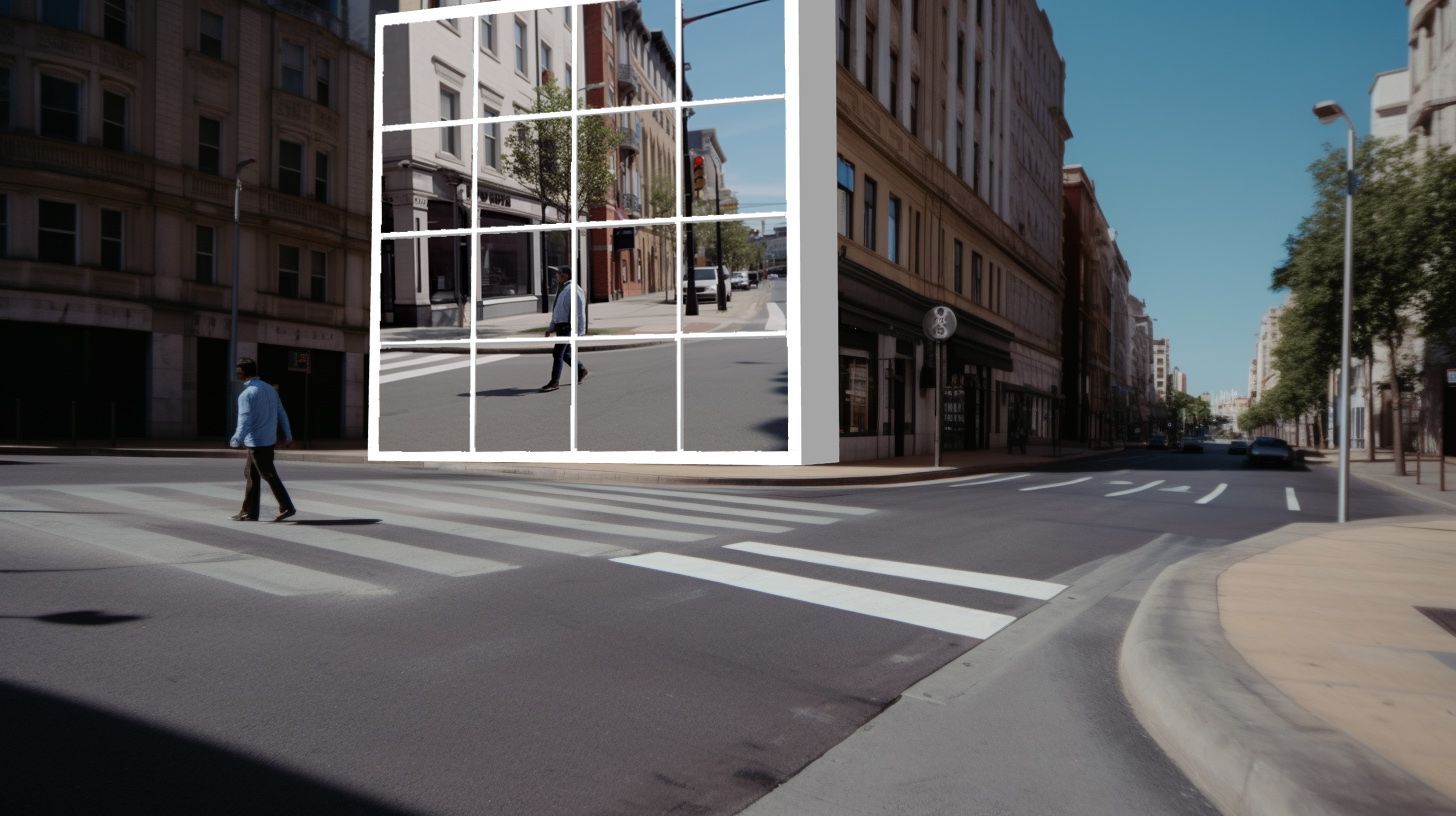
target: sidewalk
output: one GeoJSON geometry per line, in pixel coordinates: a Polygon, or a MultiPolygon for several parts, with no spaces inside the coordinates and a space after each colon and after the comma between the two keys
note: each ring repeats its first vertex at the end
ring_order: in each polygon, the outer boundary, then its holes
{"type": "MultiPolygon", "coordinates": [[[[1004,449],[944,452],[940,468],[934,467],[930,454],[811,466],[649,465],[558,463],[387,462],[378,465],[441,471],[505,474],[548,481],[759,486],[789,484],[803,486],[859,484],[888,484],[957,477],[1006,470],[1020,470],[1115,453],[1122,448],[1089,449],[1070,445],[1061,445],[1057,456],[1049,445],[1030,445],[1027,454],[1007,454],[1004,449]]],[[[242,451],[228,448],[220,441],[190,440],[122,440],[113,448],[108,442],[83,440],[74,446],[62,443],[0,444],[0,455],[47,455],[239,458],[242,451]]],[[[362,465],[370,464],[365,450],[354,448],[277,449],[277,460],[362,465]]]]}
{"type": "Polygon", "coordinates": [[[1297,524],[1180,562],[1164,571],[1142,599],[1122,645],[1120,672],[1124,689],[1141,722],[1189,777],[1226,814],[1456,814],[1456,630],[1444,628],[1416,607],[1444,610],[1447,626],[1456,627],[1456,515],[1441,515],[1348,524],[1297,524]]]}

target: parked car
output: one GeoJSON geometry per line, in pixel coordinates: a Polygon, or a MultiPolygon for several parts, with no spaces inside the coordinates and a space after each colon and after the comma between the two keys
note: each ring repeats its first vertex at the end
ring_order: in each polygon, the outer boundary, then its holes
{"type": "Polygon", "coordinates": [[[1229,454],[1238,455],[1247,455],[1249,448],[1249,443],[1247,439],[1241,437],[1230,440],[1228,451],[1229,454]]]}
{"type": "MultiPolygon", "coordinates": [[[[711,266],[695,267],[693,271],[694,281],[694,286],[697,292],[697,298],[699,302],[711,302],[716,300],[717,284],[717,267],[711,266]]],[[[725,295],[725,302],[731,302],[732,294],[732,288],[725,279],[724,291],[725,295]]],[[[684,285],[689,285],[685,278],[684,285]]]]}
{"type": "Polygon", "coordinates": [[[1159,433],[1150,434],[1149,440],[1146,444],[1147,449],[1167,449],[1167,435],[1159,433]]]}
{"type": "Polygon", "coordinates": [[[1268,464],[1292,468],[1295,463],[1295,453],[1286,440],[1272,437],[1257,437],[1248,448],[1248,465],[1255,466],[1268,464]]]}
{"type": "Polygon", "coordinates": [[[1181,442],[1180,449],[1184,452],[1191,452],[1204,453],[1204,441],[1201,437],[1190,435],[1183,438],[1181,442]]]}
{"type": "Polygon", "coordinates": [[[748,273],[744,271],[736,271],[729,274],[728,279],[732,289],[736,290],[741,289],[746,290],[750,288],[750,282],[748,273]]]}
{"type": "Polygon", "coordinates": [[[761,271],[750,271],[747,273],[749,284],[749,288],[757,288],[762,280],[763,274],[761,271]]]}

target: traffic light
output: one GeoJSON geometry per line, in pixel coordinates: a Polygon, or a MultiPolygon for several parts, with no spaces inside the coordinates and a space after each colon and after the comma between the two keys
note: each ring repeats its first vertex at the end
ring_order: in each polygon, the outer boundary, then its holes
{"type": "Polygon", "coordinates": [[[706,184],[705,177],[705,160],[701,155],[693,156],[693,189],[696,191],[703,190],[706,184]]]}

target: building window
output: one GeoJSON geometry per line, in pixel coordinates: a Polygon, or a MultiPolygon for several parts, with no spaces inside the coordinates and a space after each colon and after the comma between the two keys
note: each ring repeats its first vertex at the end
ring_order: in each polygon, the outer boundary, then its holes
{"type": "Polygon", "coordinates": [[[11,71],[9,66],[0,66],[0,131],[8,131],[11,126],[11,101],[12,97],[11,82],[11,71]]]}
{"type": "Polygon", "coordinates": [[[839,63],[847,69],[852,70],[852,56],[853,34],[850,19],[850,0],[839,0],[838,5],[837,51],[839,63]]]}
{"type": "Polygon", "coordinates": [[[957,38],[956,53],[956,80],[958,88],[964,89],[965,85],[965,38],[963,34],[958,34],[957,38]]]}
{"type": "Polygon", "coordinates": [[[280,87],[285,91],[298,95],[305,95],[305,48],[301,45],[284,40],[282,44],[281,51],[281,66],[280,87]]]}
{"type": "Polygon", "coordinates": [[[862,346],[869,346],[875,343],[874,335],[855,336],[853,346],[845,346],[842,334],[839,358],[839,380],[841,392],[840,409],[840,435],[846,436],[874,435],[877,403],[875,368],[872,352],[862,346]]]}
{"type": "Polygon", "coordinates": [[[300,248],[280,244],[278,252],[278,292],[281,296],[294,298],[298,297],[300,268],[300,248]]]}
{"type": "Polygon", "coordinates": [[[958,239],[954,241],[953,272],[953,283],[954,291],[958,294],[963,293],[963,243],[958,239]]]}
{"type": "MultiPolygon", "coordinates": [[[[439,115],[441,121],[451,121],[459,118],[459,94],[442,86],[440,90],[440,108],[439,115]]],[[[440,151],[458,156],[458,128],[451,127],[440,129],[441,138],[440,151]]]]}
{"type": "Polygon", "coordinates": [[[921,0],[912,0],[912,31],[918,33],[919,31],[921,0]]]}
{"type": "Polygon", "coordinates": [[[481,48],[492,53],[496,53],[496,32],[495,15],[483,15],[480,19],[480,34],[481,48]]]}
{"type": "Polygon", "coordinates": [[[853,239],[852,219],[855,178],[855,166],[839,155],[838,160],[837,182],[838,192],[838,230],[840,235],[853,239]]]}
{"type": "MultiPolygon", "coordinates": [[[[484,140],[484,147],[482,160],[485,165],[499,170],[500,162],[500,123],[489,123],[481,126],[484,140]]],[[[486,106],[483,110],[483,117],[492,117],[499,116],[499,112],[486,106]]]]}
{"type": "Polygon", "coordinates": [[[921,274],[921,213],[915,210],[913,222],[914,223],[913,232],[914,272],[917,276],[921,274]]]}
{"type": "Polygon", "coordinates": [[[299,197],[303,195],[302,181],[303,177],[303,145],[281,139],[279,143],[278,186],[279,191],[299,197]]]}
{"type": "Polygon", "coordinates": [[[971,281],[972,291],[972,301],[977,304],[982,304],[982,278],[983,274],[982,267],[983,261],[982,257],[979,253],[973,252],[972,257],[972,277],[971,281]]]}
{"type": "Polygon", "coordinates": [[[958,120],[956,128],[956,142],[955,146],[956,156],[956,170],[957,174],[961,179],[965,179],[964,156],[964,123],[958,120]]]}
{"type": "Polygon", "coordinates": [[[119,45],[128,46],[128,16],[126,8],[126,0],[103,0],[103,36],[106,40],[119,45]]]}
{"type": "Polygon", "coordinates": [[[515,70],[522,75],[528,75],[526,47],[526,39],[527,33],[525,24],[518,19],[515,23],[515,70]]]}
{"type": "Polygon", "coordinates": [[[574,89],[573,69],[569,63],[564,66],[564,88],[569,89],[574,89]]]}
{"type": "Polygon", "coordinates": [[[898,119],[899,114],[898,110],[899,106],[899,87],[898,83],[899,71],[899,58],[897,53],[892,51],[890,55],[890,63],[889,67],[890,73],[889,83],[890,87],[889,102],[889,108],[891,113],[898,119]]]}
{"type": "Polygon", "coordinates": [[[865,179],[863,224],[864,236],[864,245],[870,250],[877,249],[877,183],[867,175],[865,179]]]}
{"type": "Polygon", "coordinates": [[[865,67],[864,76],[865,87],[873,92],[875,85],[875,65],[874,61],[876,48],[875,41],[877,31],[873,23],[867,20],[866,25],[865,67]]]}
{"type": "Polygon", "coordinates": [[[329,154],[322,152],[315,152],[315,163],[314,198],[320,202],[327,203],[329,199],[329,154]]]}
{"type": "Polygon", "coordinates": [[[38,200],[37,259],[42,262],[68,264],[76,264],[77,225],[77,205],[70,203],[42,200],[38,200]]]}
{"type": "Polygon", "coordinates": [[[220,156],[221,131],[222,125],[221,121],[205,117],[199,117],[198,124],[198,169],[203,172],[219,176],[221,163],[220,156]]]}
{"type": "Polygon", "coordinates": [[[981,176],[981,145],[979,141],[973,143],[973,152],[972,185],[975,190],[979,194],[981,190],[980,180],[981,176]]]}
{"type": "Polygon", "coordinates": [[[9,225],[8,212],[8,195],[0,192],[0,258],[8,257],[8,229],[9,225]]]}
{"type": "Polygon", "coordinates": [[[43,74],[40,78],[40,136],[76,142],[82,141],[81,128],[81,84],[43,74]]]}
{"type": "Polygon", "coordinates": [[[119,211],[107,209],[100,209],[100,261],[103,268],[120,272],[124,266],[123,247],[124,243],[123,228],[123,214],[119,211]]]}
{"type": "Polygon", "coordinates": [[[984,15],[984,0],[976,0],[976,24],[979,26],[983,25],[984,15]]]}
{"type": "Polygon", "coordinates": [[[199,28],[199,50],[202,54],[219,60],[223,59],[224,21],[223,17],[204,9],[200,11],[199,28]]]}
{"type": "Polygon", "coordinates": [[[900,244],[900,224],[901,202],[897,197],[890,195],[888,200],[887,247],[889,260],[896,263],[901,263],[900,244]]]}
{"type": "Polygon", "coordinates": [[[321,303],[326,302],[327,288],[327,253],[314,250],[311,254],[311,265],[310,300],[321,303]]]}
{"type": "Polygon", "coordinates": [[[315,101],[324,106],[332,106],[332,60],[325,58],[318,58],[315,62],[315,101]]]}
{"type": "Polygon", "coordinates": [[[40,3],[41,9],[41,21],[49,25],[78,31],[82,29],[83,21],[83,0],[44,0],[40,3]]]}
{"type": "Polygon", "coordinates": [[[912,135],[918,137],[919,133],[919,113],[920,91],[920,81],[918,77],[912,76],[911,84],[910,117],[910,128],[912,135]]]}
{"type": "Polygon", "coordinates": [[[982,61],[978,60],[975,62],[974,91],[974,107],[976,111],[980,111],[982,107],[981,99],[983,78],[982,61]]]}
{"type": "Polygon", "coordinates": [[[195,229],[195,268],[194,277],[197,282],[211,285],[215,280],[215,259],[216,255],[215,232],[212,227],[199,225],[195,229]]]}
{"type": "Polygon", "coordinates": [[[540,82],[545,83],[548,75],[552,72],[553,68],[552,57],[552,48],[543,42],[540,46],[539,61],[539,65],[541,73],[540,82]]]}
{"type": "Polygon", "coordinates": [[[103,92],[103,146],[109,149],[125,151],[127,145],[127,109],[128,101],[125,96],[110,92],[103,92]]]}

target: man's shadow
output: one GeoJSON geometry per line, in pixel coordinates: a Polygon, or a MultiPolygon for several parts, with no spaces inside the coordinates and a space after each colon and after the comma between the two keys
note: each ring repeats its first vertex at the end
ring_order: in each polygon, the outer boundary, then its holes
{"type": "MultiPolygon", "coordinates": [[[[477,391],[473,396],[480,397],[516,397],[539,393],[539,388],[518,388],[500,388],[481,391],[477,391]]],[[[469,397],[472,395],[467,392],[457,394],[458,397],[469,397]]]]}

